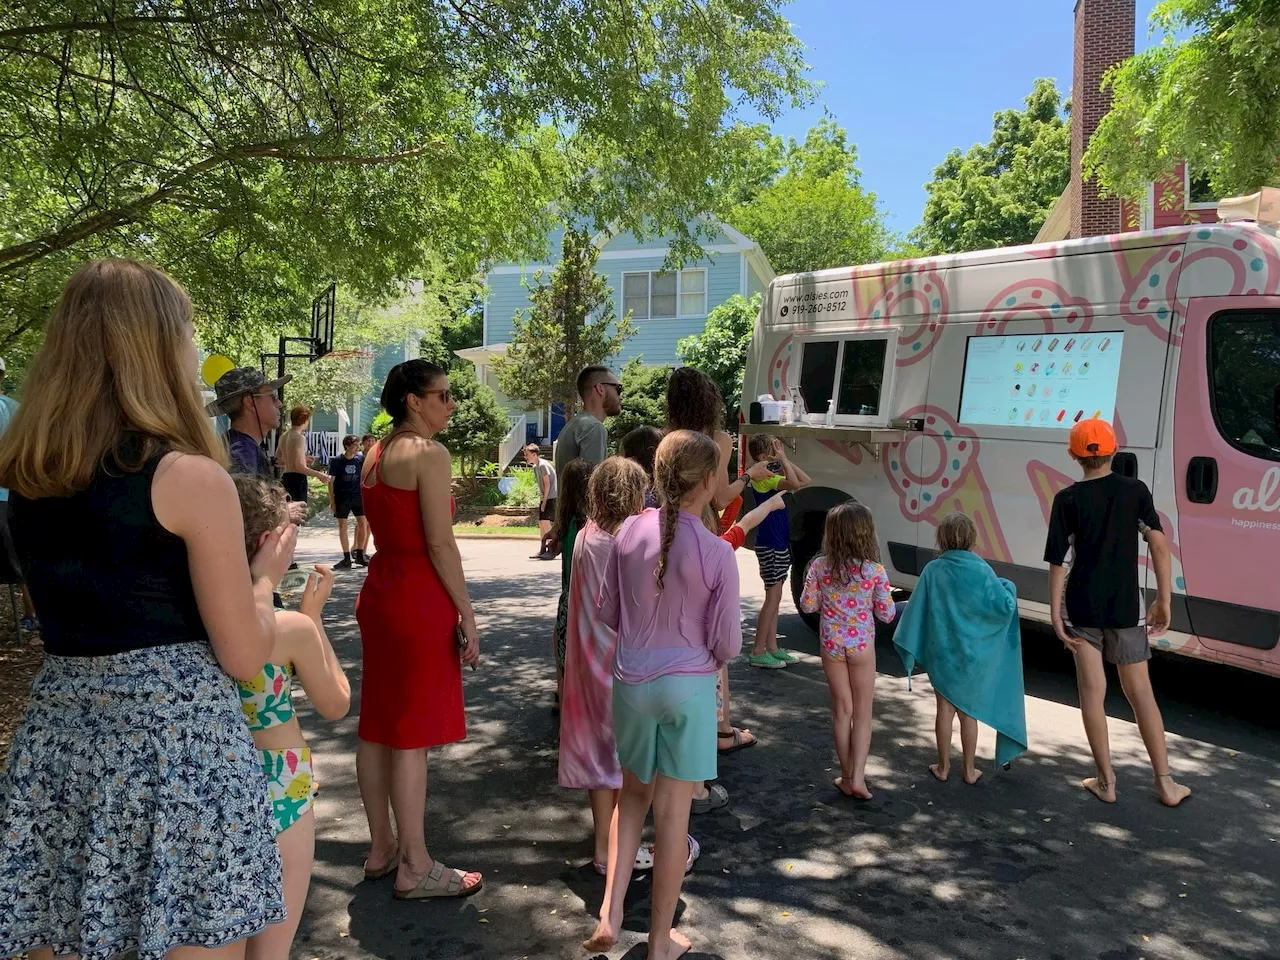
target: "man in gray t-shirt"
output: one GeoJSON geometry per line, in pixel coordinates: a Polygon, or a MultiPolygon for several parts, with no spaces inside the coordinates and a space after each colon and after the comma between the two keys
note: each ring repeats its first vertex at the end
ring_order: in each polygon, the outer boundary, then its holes
{"type": "Polygon", "coordinates": [[[525,461],[533,470],[539,494],[539,526],[541,535],[544,539],[551,530],[555,515],[558,488],[557,474],[552,463],[540,456],[540,447],[535,443],[530,443],[523,450],[525,461]]]}
{"type": "Polygon", "coordinates": [[[584,369],[578,376],[576,386],[582,402],[582,410],[567,422],[557,438],[554,455],[554,465],[557,475],[561,474],[565,465],[573,459],[582,458],[594,464],[603,461],[607,456],[607,434],[602,420],[620,412],[622,388],[615,375],[605,366],[592,366],[584,369]]]}

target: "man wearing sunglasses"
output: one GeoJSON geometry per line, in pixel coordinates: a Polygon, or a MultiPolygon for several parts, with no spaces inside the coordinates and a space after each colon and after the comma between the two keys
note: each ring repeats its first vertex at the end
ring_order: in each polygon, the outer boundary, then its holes
{"type": "Polygon", "coordinates": [[[582,458],[593,464],[603,461],[607,456],[607,432],[603,423],[604,419],[621,411],[622,387],[617,378],[606,366],[585,367],[578,376],[576,386],[582,402],[582,410],[566,423],[557,438],[553,457],[556,475],[560,476],[565,465],[573,459],[582,458]]]}
{"type": "MultiPolygon", "coordinates": [[[[292,380],[290,375],[270,381],[259,370],[249,367],[234,368],[221,376],[215,384],[215,399],[205,409],[210,416],[225,415],[231,419],[227,437],[231,472],[250,474],[275,479],[272,465],[262,445],[267,434],[280,426],[282,404],[278,396],[279,388],[292,380]]],[[[297,524],[306,519],[306,502],[292,502],[289,506],[291,519],[297,524]]]]}

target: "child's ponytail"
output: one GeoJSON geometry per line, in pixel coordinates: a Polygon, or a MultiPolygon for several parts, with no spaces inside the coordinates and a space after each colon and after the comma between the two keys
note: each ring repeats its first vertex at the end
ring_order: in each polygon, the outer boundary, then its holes
{"type": "Polygon", "coordinates": [[[657,568],[657,585],[662,591],[668,564],[670,547],[675,535],[681,501],[718,468],[719,448],[715,442],[704,434],[686,430],[678,430],[670,433],[662,441],[655,456],[655,483],[660,504],[660,551],[657,568]]]}

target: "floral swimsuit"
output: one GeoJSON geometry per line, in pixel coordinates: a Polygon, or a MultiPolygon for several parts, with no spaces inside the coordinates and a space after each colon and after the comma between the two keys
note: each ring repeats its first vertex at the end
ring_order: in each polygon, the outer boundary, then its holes
{"type": "Polygon", "coordinates": [[[827,656],[837,661],[845,661],[848,657],[861,653],[875,642],[875,619],[885,623],[893,622],[896,612],[886,571],[881,563],[864,562],[859,570],[849,570],[846,584],[833,576],[825,557],[820,555],[814,559],[807,572],[800,602],[801,609],[806,612],[820,612],[820,643],[827,656]]]}
{"type": "MultiPolygon", "coordinates": [[[[277,836],[303,816],[314,804],[315,795],[311,751],[305,746],[258,750],[272,806],[277,836]]],[[[280,725],[293,718],[292,687],[293,668],[268,662],[260,673],[250,681],[238,682],[242,710],[252,731],[256,732],[280,725]]]]}

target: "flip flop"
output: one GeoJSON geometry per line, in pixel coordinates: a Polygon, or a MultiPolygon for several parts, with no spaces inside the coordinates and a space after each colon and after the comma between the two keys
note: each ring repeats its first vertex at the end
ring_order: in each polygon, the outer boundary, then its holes
{"type": "Polygon", "coordinates": [[[718,732],[718,739],[730,739],[734,742],[729,747],[717,746],[719,755],[725,755],[754,746],[759,742],[754,736],[749,740],[744,739],[744,735],[751,731],[734,727],[731,732],[718,732]]]}
{"type": "Polygon", "coordinates": [[[706,798],[692,800],[691,809],[692,814],[703,814],[728,806],[729,797],[727,790],[719,784],[709,784],[709,792],[706,798]]]}
{"type": "Polygon", "coordinates": [[[463,881],[467,874],[460,870],[448,868],[436,860],[432,867],[411,890],[393,889],[394,898],[400,900],[419,900],[443,898],[466,898],[478,892],[484,887],[482,878],[470,887],[463,887],[463,881]]]}

